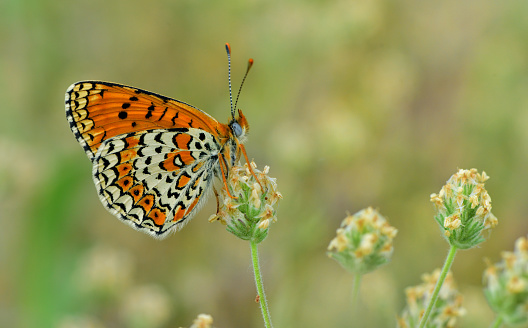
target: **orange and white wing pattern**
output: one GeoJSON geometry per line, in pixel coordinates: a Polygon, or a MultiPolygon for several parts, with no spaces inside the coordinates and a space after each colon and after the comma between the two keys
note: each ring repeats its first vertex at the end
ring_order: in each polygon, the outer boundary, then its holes
{"type": "MultiPolygon", "coordinates": [[[[65,100],[67,117],[72,131],[93,164],[93,176],[101,201],[110,212],[133,227],[157,237],[164,238],[172,231],[176,231],[195,214],[210,190],[215,176],[221,176],[221,172],[233,163],[238,144],[230,126],[220,123],[203,111],[179,101],[147,91],[115,83],[95,81],[82,81],[74,84],[67,89],[65,100]],[[227,157],[223,168],[219,165],[220,157],[227,157]]],[[[247,129],[247,123],[240,112],[242,125],[247,129]]],[[[237,131],[241,131],[240,124],[233,119],[232,124],[238,125],[237,131]]]]}
{"type": "Polygon", "coordinates": [[[196,212],[205,199],[218,167],[218,155],[222,149],[210,133],[195,128],[177,128],[165,130],[158,129],[124,134],[109,139],[102,143],[93,161],[93,177],[101,201],[109,211],[125,222],[137,229],[161,238],[166,237],[170,232],[179,230],[196,212]]]}

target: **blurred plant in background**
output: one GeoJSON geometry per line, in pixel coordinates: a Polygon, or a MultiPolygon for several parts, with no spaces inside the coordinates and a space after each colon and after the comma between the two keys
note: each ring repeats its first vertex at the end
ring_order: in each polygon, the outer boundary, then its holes
{"type": "MultiPolygon", "coordinates": [[[[405,289],[406,299],[406,306],[397,320],[397,327],[404,328],[414,328],[418,326],[429,303],[436,285],[440,276],[441,270],[436,268],[432,274],[426,274],[422,275],[422,284],[405,289]]],[[[436,305],[425,327],[430,328],[451,328],[456,327],[457,319],[463,316],[466,312],[462,305],[463,297],[456,288],[452,273],[449,271],[441,288],[436,305]]]]}
{"type": "Polygon", "coordinates": [[[389,261],[393,251],[393,240],[397,233],[397,229],[391,226],[383,216],[376,210],[370,207],[360,211],[353,215],[348,214],[337,231],[337,235],[330,243],[328,247],[328,256],[334,259],[338,262],[347,270],[352,273],[360,275],[370,272],[389,261]]]}
{"type": "Polygon", "coordinates": [[[194,320],[193,325],[189,328],[211,328],[212,326],[213,320],[212,316],[205,314],[199,314],[197,318],[194,320]]]}
{"type": "Polygon", "coordinates": [[[130,288],[133,283],[135,264],[132,256],[128,252],[109,247],[105,245],[100,244],[95,246],[80,257],[74,278],[77,289],[84,294],[94,298],[103,300],[108,299],[112,300],[121,295],[130,288]]]}
{"type": "Polygon", "coordinates": [[[519,325],[528,323],[528,241],[527,237],[519,237],[515,243],[515,248],[513,252],[502,252],[502,262],[493,264],[488,260],[488,266],[484,273],[484,278],[485,288],[484,292],[489,304],[497,316],[493,327],[498,327],[503,323],[510,325],[519,325]]]}
{"type": "Polygon", "coordinates": [[[391,226],[383,216],[376,210],[370,207],[360,211],[353,215],[348,214],[337,231],[337,236],[330,243],[328,247],[328,256],[334,259],[344,267],[348,271],[354,275],[353,298],[357,299],[359,292],[361,278],[364,274],[372,271],[389,261],[393,251],[393,240],[397,233],[397,229],[391,226]]]}
{"type": "Polygon", "coordinates": [[[135,265],[133,257],[129,252],[109,247],[105,245],[97,245],[80,257],[73,282],[81,296],[76,305],[80,313],[67,315],[59,320],[58,327],[62,328],[105,327],[104,322],[112,322],[124,327],[135,328],[150,328],[165,327],[171,317],[172,307],[171,296],[161,286],[153,284],[145,285],[138,285],[134,278],[135,265]]]}

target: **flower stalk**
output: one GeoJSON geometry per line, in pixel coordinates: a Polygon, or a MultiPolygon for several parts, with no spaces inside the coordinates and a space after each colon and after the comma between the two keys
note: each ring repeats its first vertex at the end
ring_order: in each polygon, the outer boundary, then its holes
{"type": "Polygon", "coordinates": [[[469,249],[477,246],[485,240],[483,233],[497,225],[498,220],[491,212],[491,199],[484,186],[489,178],[485,172],[480,173],[474,168],[469,170],[461,169],[450,177],[438,194],[431,194],[430,199],[436,210],[435,219],[442,230],[446,240],[451,246],[443,267],[425,311],[420,320],[420,328],[426,327],[439,296],[440,291],[456,255],[458,249],[469,249]]]}
{"type": "Polygon", "coordinates": [[[250,243],[253,267],[256,285],[259,298],[259,302],[261,309],[266,328],[271,328],[272,326],[271,319],[268,308],[267,301],[264,290],[260,269],[258,254],[258,243],[251,241],[250,243]]]}
{"type": "Polygon", "coordinates": [[[268,165],[262,171],[258,170],[255,163],[252,162],[243,166],[232,166],[227,183],[228,192],[224,187],[221,192],[221,202],[217,213],[210,218],[209,222],[218,221],[227,226],[226,230],[239,238],[250,242],[252,262],[259,302],[266,328],[271,328],[272,326],[268,305],[264,290],[258,256],[258,246],[268,235],[271,223],[277,222],[276,209],[282,196],[278,190],[276,180],[268,176],[269,169],[268,165]]]}
{"type": "Polygon", "coordinates": [[[332,239],[328,247],[327,255],[331,258],[335,260],[348,271],[354,275],[354,280],[352,288],[352,305],[357,311],[357,306],[362,275],[372,271],[389,261],[393,252],[393,239],[397,233],[397,229],[391,226],[385,218],[376,210],[370,207],[360,211],[353,215],[348,214],[339,227],[336,232],[336,237],[332,239]]]}
{"type": "Polygon", "coordinates": [[[434,307],[438,298],[440,290],[450,269],[455,257],[457,250],[457,246],[451,246],[450,250],[447,256],[443,267],[439,277],[436,283],[435,288],[432,295],[428,305],[420,322],[420,328],[424,328],[434,307]]]}

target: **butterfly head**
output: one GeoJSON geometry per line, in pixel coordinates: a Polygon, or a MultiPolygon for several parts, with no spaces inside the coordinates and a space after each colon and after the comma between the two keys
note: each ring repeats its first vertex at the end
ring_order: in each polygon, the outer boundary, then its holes
{"type": "Polygon", "coordinates": [[[229,124],[229,126],[234,137],[235,137],[242,143],[245,141],[247,134],[249,130],[249,125],[246,118],[245,117],[240,109],[238,111],[238,117],[233,119],[229,124]]]}

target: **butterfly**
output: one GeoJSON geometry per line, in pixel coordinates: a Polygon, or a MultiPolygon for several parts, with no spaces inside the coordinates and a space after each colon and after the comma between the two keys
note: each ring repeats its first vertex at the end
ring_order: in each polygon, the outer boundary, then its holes
{"type": "MultiPolygon", "coordinates": [[[[83,81],[72,84],[67,90],[65,97],[66,114],[71,130],[93,164],[92,174],[100,201],[114,215],[134,228],[158,238],[163,238],[178,230],[196,214],[213,187],[214,178],[221,178],[225,184],[229,170],[238,160],[242,152],[247,162],[247,157],[243,143],[249,130],[249,124],[240,109],[236,118],[231,96],[231,121],[227,124],[222,124],[204,111],[180,101],[144,90],[120,84],[98,81],[83,81]]],[[[226,44],[229,66],[229,86],[231,95],[230,62],[230,46],[226,44]]],[[[241,87],[253,62],[250,58],[241,87]]]]}

